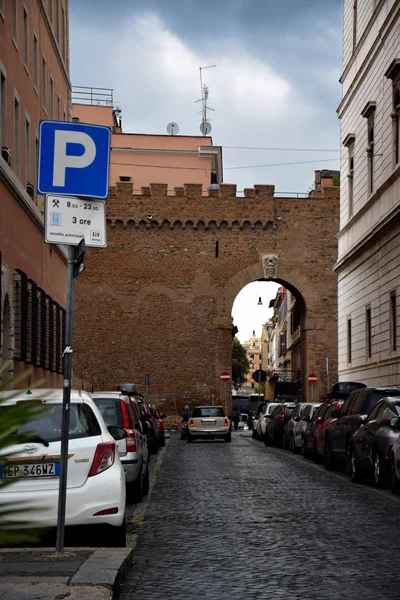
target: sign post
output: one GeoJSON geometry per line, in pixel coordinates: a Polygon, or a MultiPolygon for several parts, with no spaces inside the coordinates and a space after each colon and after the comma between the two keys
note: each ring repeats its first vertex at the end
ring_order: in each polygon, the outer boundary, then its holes
{"type": "Polygon", "coordinates": [[[146,400],[148,403],[149,399],[149,394],[150,378],[150,374],[146,374],[145,378],[146,394],[146,400]]]}
{"type": "Polygon", "coordinates": [[[96,201],[107,199],[109,183],[108,179],[111,133],[109,127],[77,123],[44,120],[39,123],[39,136],[37,190],[39,194],[47,194],[45,205],[45,243],[68,244],[68,260],[66,314],[65,345],[63,353],[63,392],[60,471],[56,547],[57,553],[62,553],[64,549],[65,521],[67,490],[68,457],[73,345],[73,319],[75,280],[86,267],[86,247],[106,247],[104,203],[96,201]]]}
{"type": "Polygon", "coordinates": [[[318,380],[317,375],[313,373],[312,373],[308,375],[308,381],[311,386],[311,400],[313,403],[314,399],[314,386],[317,382],[318,380]]]}
{"type": "Polygon", "coordinates": [[[230,373],[226,371],[222,371],[224,372],[221,372],[220,377],[221,380],[224,384],[224,398],[225,414],[227,417],[227,384],[230,380],[230,373]]]}

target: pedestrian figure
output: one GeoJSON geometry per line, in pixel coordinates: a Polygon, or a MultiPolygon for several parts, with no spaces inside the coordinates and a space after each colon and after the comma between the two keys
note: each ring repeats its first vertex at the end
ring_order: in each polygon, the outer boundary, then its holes
{"type": "Polygon", "coordinates": [[[239,414],[238,409],[235,409],[233,416],[234,429],[237,431],[240,418],[239,414]]]}
{"type": "Polygon", "coordinates": [[[190,410],[188,405],[185,405],[183,413],[182,411],[180,427],[181,425],[181,439],[186,439],[187,437],[188,427],[188,423],[190,415],[190,410]]]}

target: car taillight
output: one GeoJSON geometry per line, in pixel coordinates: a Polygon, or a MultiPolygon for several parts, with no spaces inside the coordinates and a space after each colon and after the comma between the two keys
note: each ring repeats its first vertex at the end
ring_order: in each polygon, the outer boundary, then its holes
{"type": "Polygon", "coordinates": [[[194,427],[194,423],[192,419],[191,419],[189,423],[189,425],[190,427],[194,427]]]}
{"type": "Polygon", "coordinates": [[[89,473],[88,477],[94,476],[105,471],[113,465],[115,458],[115,442],[98,443],[92,465],[89,473]]]}
{"type": "Polygon", "coordinates": [[[123,423],[123,428],[126,430],[127,434],[126,442],[127,446],[127,452],[136,452],[137,448],[135,435],[134,431],[131,427],[131,418],[127,404],[121,399],[121,407],[123,423]]]}
{"type": "Polygon", "coordinates": [[[389,459],[393,457],[393,446],[389,446],[387,454],[387,458],[389,458],[389,459]]]}
{"type": "Polygon", "coordinates": [[[269,419],[267,416],[265,419],[265,420],[266,425],[269,421],[269,419]]]}
{"type": "Polygon", "coordinates": [[[225,418],[224,422],[224,426],[229,426],[229,423],[227,418],[225,418]]]}

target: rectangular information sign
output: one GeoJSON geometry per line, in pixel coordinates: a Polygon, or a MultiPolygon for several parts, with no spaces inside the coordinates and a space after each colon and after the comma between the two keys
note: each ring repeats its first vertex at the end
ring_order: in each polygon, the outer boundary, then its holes
{"type": "Polygon", "coordinates": [[[45,242],[50,243],[73,245],[78,245],[83,237],[87,247],[95,247],[104,248],[107,246],[106,237],[106,224],[105,203],[101,201],[84,199],[73,197],[59,196],[50,194],[45,197],[45,242]]]}

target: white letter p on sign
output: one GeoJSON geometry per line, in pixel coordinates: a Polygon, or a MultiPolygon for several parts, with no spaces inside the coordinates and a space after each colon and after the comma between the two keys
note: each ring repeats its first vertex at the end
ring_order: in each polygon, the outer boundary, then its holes
{"type": "Polygon", "coordinates": [[[66,130],[55,130],[53,174],[53,186],[65,187],[65,172],[66,168],[75,168],[79,169],[88,167],[94,160],[96,155],[96,147],[91,137],[85,133],[81,132],[66,130]],[[84,148],[84,152],[81,156],[67,155],[67,143],[80,144],[84,148]]]}

